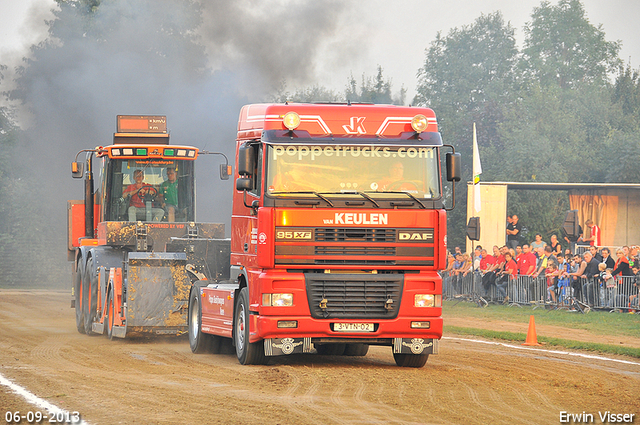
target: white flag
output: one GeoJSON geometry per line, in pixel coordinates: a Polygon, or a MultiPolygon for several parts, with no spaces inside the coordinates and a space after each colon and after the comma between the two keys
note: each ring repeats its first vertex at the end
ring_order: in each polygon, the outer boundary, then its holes
{"type": "Polygon", "coordinates": [[[478,143],[477,145],[476,126],[473,122],[473,170],[474,200],[474,207],[476,212],[479,212],[481,209],[481,195],[479,181],[480,183],[480,174],[482,174],[482,169],[479,154],[478,143]]]}

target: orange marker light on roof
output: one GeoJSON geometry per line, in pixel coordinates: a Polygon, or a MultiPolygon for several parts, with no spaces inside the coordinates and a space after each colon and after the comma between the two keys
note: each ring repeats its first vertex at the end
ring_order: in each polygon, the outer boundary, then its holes
{"type": "Polygon", "coordinates": [[[420,133],[426,130],[427,129],[428,121],[427,119],[424,115],[420,114],[412,118],[411,125],[414,131],[418,133],[420,133]]]}
{"type": "Polygon", "coordinates": [[[295,112],[287,112],[283,117],[283,123],[287,129],[291,131],[292,130],[296,129],[300,124],[300,119],[299,115],[295,112]]]}

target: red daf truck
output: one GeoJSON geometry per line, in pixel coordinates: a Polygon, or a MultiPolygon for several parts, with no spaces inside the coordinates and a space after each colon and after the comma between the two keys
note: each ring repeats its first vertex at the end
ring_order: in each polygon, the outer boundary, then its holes
{"type": "Polygon", "coordinates": [[[447,146],[453,151],[446,153],[447,179],[454,182],[460,180],[460,161],[452,146],[443,144],[434,112],[426,108],[355,104],[254,104],[241,108],[236,144],[236,166],[231,225],[230,279],[196,282],[190,294],[188,318],[190,346],[193,352],[219,351],[221,338],[232,338],[240,364],[261,364],[269,356],[309,353],[364,356],[370,345],[390,346],[398,366],[423,367],[430,354],[436,354],[442,331],[441,305],[442,283],[438,271],[446,267],[446,218],[441,175],[441,148],[447,146]]]}

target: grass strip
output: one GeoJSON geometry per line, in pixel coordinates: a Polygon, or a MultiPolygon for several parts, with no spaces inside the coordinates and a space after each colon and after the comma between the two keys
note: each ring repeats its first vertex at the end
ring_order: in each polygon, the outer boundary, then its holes
{"type": "MultiPolygon", "coordinates": [[[[582,350],[640,358],[640,348],[619,346],[607,344],[578,341],[551,337],[537,336],[538,342],[548,346],[552,346],[561,347],[574,350],[582,350]]],[[[488,330],[484,329],[450,326],[444,325],[444,334],[451,333],[459,335],[469,335],[498,340],[517,342],[522,342],[526,341],[526,334],[513,332],[488,330]]]]}
{"type": "Polygon", "coordinates": [[[502,320],[517,323],[527,324],[531,315],[534,315],[536,324],[560,326],[564,328],[585,330],[595,335],[624,335],[640,339],[640,315],[617,313],[609,313],[609,311],[595,310],[587,314],[581,314],[564,310],[547,310],[543,308],[534,309],[530,306],[518,307],[491,304],[486,308],[478,308],[474,303],[445,301],[443,307],[443,315],[445,319],[453,317],[465,318],[470,317],[482,320],[502,320]]]}

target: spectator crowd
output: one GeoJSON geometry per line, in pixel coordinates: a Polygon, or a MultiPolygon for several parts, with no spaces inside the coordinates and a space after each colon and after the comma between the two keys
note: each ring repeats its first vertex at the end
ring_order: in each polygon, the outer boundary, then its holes
{"type": "Polygon", "coordinates": [[[638,297],[640,282],[639,246],[623,246],[612,250],[608,247],[602,247],[600,229],[591,219],[584,222],[588,232],[583,236],[581,226],[577,237],[563,236],[564,248],[557,234],[551,234],[547,243],[540,234],[536,234],[532,243],[521,243],[522,227],[517,215],[508,218],[506,242],[502,247],[493,246],[490,253],[484,247],[476,246],[472,255],[462,252],[458,246],[448,256],[447,268],[443,272],[444,297],[474,296],[486,305],[490,301],[506,303],[540,303],[573,308],[599,308],[631,313],[640,312],[638,297]]]}

